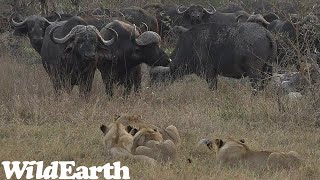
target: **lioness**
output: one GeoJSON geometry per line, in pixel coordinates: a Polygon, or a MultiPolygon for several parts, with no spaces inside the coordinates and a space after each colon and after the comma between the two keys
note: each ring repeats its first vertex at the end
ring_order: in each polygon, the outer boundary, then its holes
{"type": "Polygon", "coordinates": [[[159,142],[163,142],[163,138],[159,131],[156,129],[146,128],[142,128],[135,134],[133,138],[132,153],[135,153],[136,148],[139,146],[145,146],[147,142],[151,140],[159,142]]]}
{"type": "Polygon", "coordinates": [[[146,123],[142,121],[142,116],[140,115],[130,115],[125,114],[121,115],[116,115],[115,120],[115,121],[120,123],[124,125],[126,128],[127,132],[128,132],[133,135],[139,131],[140,129],[145,128],[153,129],[159,131],[162,136],[164,140],[171,140],[174,144],[178,145],[181,143],[181,139],[178,131],[176,127],[172,125],[171,125],[164,129],[162,129],[156,126],[146,123]]]}
{"type": "Polygon", "coordinates": [[[154,159],[158,161],[159,162],[172,162],[176,157],[176,145],[170,140],[166,140],[164,141],[161,134],[155,129],[145,128],[143,128],[137,132],[133,138],[133,140],[132,153],[136,155],[143,155],[154,159]]]}
{"type": "Polygon", "coordinates": [[[124,126],[120,123],[115,122],[117,123],[111,123],[109,126],[101,125],[100,128],[104,135],[104,144],[109,151],[110,153],[113,157],[126,156],[130,156],[131,154],[131,150],[133,143],[133,137],[126,131],[124,126]]]}
{"type": "Polygon", "coordinates": [[[137,155],[144,155],[154,159],[158,161],[158,162],[162,162],[166,163],[167,162],[171,162],[175,160],[177,152],[176,147],[176,145],[170,140],[166,140],[163,142],[156,141],[152,140],[149,140],[144,146],[140,146],[136,148],[135,153],[137,155]]]}
{"type": "Polygon", "coordinates": [[[125,127],[121,123],[115,122],[116,123],[111,123],[109,126],[101,125],[100,128],[104,135],[104,143],[110,154],[113,158],[121,158],[119,157],[131,158],[140,161],[146,162],[151,164],[155,164],[156,162],[155,160],[147,156],[143,155],[132,155],[131,152],[132,147],[133,143],[133,136],[126,131],[125,127]]]}
{"type": "Polygon", "coordinates": [[[206,144],[208,148],[215,151],[217,160],[223,163],[230,165],[245,164],[250,167],[257,168],[263,168],[267,167],[271,169],[286,168],[293,168],[297,167],[301,165],[301,161],[297,152],[291,151],[287,153],[282,152],[262,151],[258,151],[252,150],[245,144],[243,140],[237,141],[238,140],[229,139],[225,141],[216,138],[214,142],[215,148],[213,146],[213,142],[206,139],[204,139],[199,141],[200,144],[206,144]]]}

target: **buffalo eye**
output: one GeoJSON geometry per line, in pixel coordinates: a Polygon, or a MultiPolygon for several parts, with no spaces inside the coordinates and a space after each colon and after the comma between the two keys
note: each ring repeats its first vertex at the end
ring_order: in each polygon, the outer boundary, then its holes
{"type": "Polygon", "coordinates": [[[138,46],[136,46],[135,51],[139,53],[142,52],[142,47],[138,46]]]}

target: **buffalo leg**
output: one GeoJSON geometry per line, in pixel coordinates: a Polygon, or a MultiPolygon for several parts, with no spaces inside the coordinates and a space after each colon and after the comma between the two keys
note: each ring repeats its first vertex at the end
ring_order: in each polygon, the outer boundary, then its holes
{"type": "Polygon", "coordinates": [[[80,76],[80,84],[79,88],[80,96],[85,96],[86,98],[91,91],[94,77],[94,72],[91,72],[85,75],[80,76]]]}
{"type": "Polygon", "coordinates": [[[207,71],[205,75],[205,78],[208,84],[210,90],[216,90],[217,88],[218,75],[216,71],[212,68],[209,68],[212,70],[207,71]]]}
{"type": "Polygon", "coordinates": [[[122,79],[122,84],[124,85],[125,89],[124,95],[125,97],[129,95],[132,89],[133,85],[132,75],[131,77],[131,75],[127,76],[129,75],[125,76],[125,79],[122,79]]]}
{"type": "Polygon", "coordinates": [[[259,70],[251,69],[250,73],[248,73],[248,75],[250,79],[251,85],[254,89],[259,90],[263,90],[265,87],[267,83],[269,77],[272,76],[272,66],[265,64],[264,65],[262,68],[262,70],[259,70]]]}
{"type": "Polygon", "coordinates": [[[113,83],[113,79],[112,66],[111,64],[101,64],[103,65],[98,65],[98,68],[101,73],[101,75],[103,82],[105,86],[105,90],[108,97],[112,97],[113,95],[113,89],[112,91],[113,83]]]}
{"type": "Polygon", "coordinates": [[[141,89],[142,77],[142,65],[139,65],[135,67],[131,70],[130,76],[130,80],[132,84],[133,85],[130,85],[134,87],[134,91],[135,93],[139,91],[141,89]]]}
{"type": "Polygon", "coordinates": [[[208,84],[210,90],[216,90],[217,88],[217,83],[218,79],[217,81],[217,76],[213,78],[207,78],[206,80],[208,84]]]}
{"type": "Polygon", "coordinates": [[[56,76],[51,75],[50,78],[54,89],[54,93],[56,96],[60,96],[62,92],[62,84],[60,79],[56,76]]]}
{"type": "Polygon", "coordinates": [[[105,86],[105,89],[107,96],[112,97],[113,95],[113,81],[111,77],[109,76],[107,77],[103,77],[103,81],[105,86]]]}
{"type": "Polygon", "coordinates": [[[264,78],[261,73],[262,72],[252,71],[249,73],[248,74],[249,79],[250,77],[250,82],[253,89],[254,87],[254,89],[259,91],[264,89],[264,85],[263,80],[264,82],[264,78]]]}

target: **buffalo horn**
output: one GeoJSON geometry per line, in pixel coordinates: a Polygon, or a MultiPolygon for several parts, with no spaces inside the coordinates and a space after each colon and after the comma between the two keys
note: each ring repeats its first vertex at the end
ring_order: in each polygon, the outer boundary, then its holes
{"type": "Polygon", "coordinates": [[[209,4],[209,5],[212,10],[211,10],[204,8],[203,9],[205,12],[211,15],[215,13],[216,11],[215,7],[213,5],[209,4]]]}
{"type": "Polygon", "coordinates": [[[59,27],[60,26],[55,26],[54,29],[53,27],[49,33],[50,38],[54,43],[59,44],[64,44],[66,42],[72,37],[76,34],[82,32],[86,29],[86,26],[82,25],[78,25],[76,26],[64,37],[60,39],[55,37],[54,37],[53,33],[54,34],[55,29],[59,27]]]}
{"type": "Polygon", "coordinates": [[[147,31],[143,33],[137,38],[136,39],[136,44],[140,46],[143,46],[153,43],[159,44],[161,41],[161,37],[155,32],[151,31],[147,31]]]}
{"type": "Polygon", "coordinates": [[[10,17],[12,24],[16,27],[21,27],[22,26],[27,22],[28,18],[27,18],[21,22],[18,22],[14,21],[13,16],[17,13],[13,13],[10,17]]]}
{"type": "Polygon", "coordinates": [[[99,39],[105,46],[109,46],[113,44],[118,38],[118,34],[114,29],[110,28],[106,27],[108,28],[105,28],[109,30],[114,34],[112,39],[108,40],[105,40],[101,35],[97,28],[93,26],[89,26],[87,27],[91,27],[96,33],[99,39]]]}
{"type": "Polygon", "coordinates": [[[179,9],[183,6],[179,5],[181,6],[178,6],[176,10],[178,14],[182,14],[186,12],[190,7],[189,7],[182,11],[179,9]]]}

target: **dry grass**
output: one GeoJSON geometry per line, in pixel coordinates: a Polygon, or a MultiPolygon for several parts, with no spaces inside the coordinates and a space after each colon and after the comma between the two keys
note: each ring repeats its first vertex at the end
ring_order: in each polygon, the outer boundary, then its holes
{"type": "MultiPolygon", "coordinates": [[[[78,97],[77,88],[70,96],[65,95],[59,100],[55,99],[50,82],[41,64],[34,64],[26,63],[4,52],[0,58],[0,161],[9,160],[42,160],[48,163],[57,160],[74,160],[79,165],[103,165],[111,160],[102,144],[102,134],[99,129],[101,123],[109,124],[114,115],[119,113],[140,114],[147,121],[162,127],[172,124],[177,126],[180,131],[183,141],[178,150],[180,155],[173,166],[164,166],[150,167],[132,162],[122,162],[129,166],[132,179],[276,179],[320,179],[320,130],[315,126],[318,109],[315,104],[316,96],[308,95],[299,100],[290,101],[284,97],[278,97],[271,87],[253,97],[249,85],[224,79],[220,81],[218,90],[213,92],[209,90],[205,81],[193,76],[189,76],[183,80],[168,86],[160,86],[145,89],[139,95],[131,95],[127,100],[121,99],[119,87],[115,97],[109,100],[104,93],[103,87],[99,73],[97,73],[91,97],[86,101],[78,97]],[[251,172],[247,169],[239,167],[235,168],[229,168],[218,164],[215,160],[214,154],[204,147],[196,148],[197,140],[204,138],[233,137],[237,139],[244,138],[253,149],[265,149],[283,151],[293,150],[299,152],[305,160],[305,165],[296,171],[262,172],[251,172]],[[187,164],[187,158],[192,158],[192,164],[187,164]]],[[[0,169],[0,179],[4,179],[3,169],[0,169]]]]}

